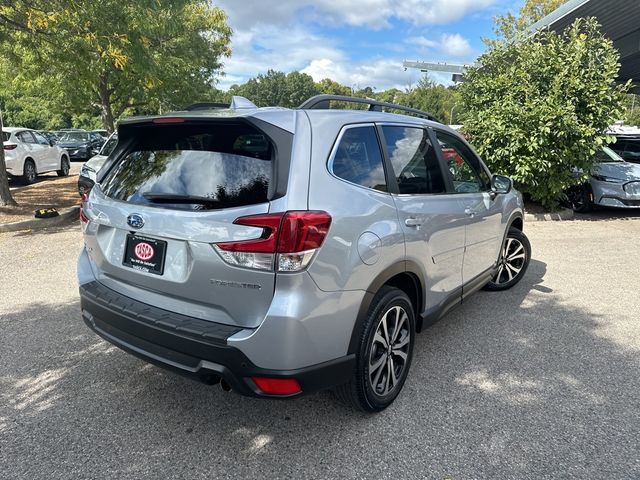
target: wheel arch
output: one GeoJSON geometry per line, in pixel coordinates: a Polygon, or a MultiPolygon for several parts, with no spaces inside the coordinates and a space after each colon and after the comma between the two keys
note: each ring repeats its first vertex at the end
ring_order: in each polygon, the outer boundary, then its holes
{"type": "Polygon", "coordinates": [[[405,292],[409,298],[414,309],[416,324],[416,331],[420,333],[422,326],[422,312],[424,308],[424,286],[418,266],[408,261],[401,261],[385,269],[375,277],[368,288],[360,306],[349,343],[348,354],[355,353],[357,349],[364,324],[373,300],[380,289],[385,286],[391,286],[399,289],[405,292]]]}
{"type": "Polygon", "coordinates": [[[35,169],[36,174],[38,174],[38,171],[37,164],[33,158],[29,156],[27,156],[24,159],[23,163],[22,161],[23,168],[23,172],[22,172],[24,175],[24,167],[28,161],[32,162],[34,166],[34,171],[35,169]]]}

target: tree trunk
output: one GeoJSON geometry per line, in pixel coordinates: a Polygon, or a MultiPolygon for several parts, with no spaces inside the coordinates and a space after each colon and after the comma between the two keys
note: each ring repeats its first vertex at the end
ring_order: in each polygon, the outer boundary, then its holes
{"type": "MultiPolygon", "coordinates": [[[[4,150],[4,144],[1,150],[0,148],[0,206],[17,206],[17,204],[13,198],[9,188],[7,171],[6,166],[4,150]]],[[[3,128],[2,117],[0,113],[0,134],[3,128]]]]}
{"type": "Polygon", "coordinates": [[[111,102],[111,94],[108,83],[108,73],[104,73],[100,75],[98,87],[98,93],[102,119],[104,128],[109,132],[113,132],[115,128],[114,121],[114,117],[111,102]]]}

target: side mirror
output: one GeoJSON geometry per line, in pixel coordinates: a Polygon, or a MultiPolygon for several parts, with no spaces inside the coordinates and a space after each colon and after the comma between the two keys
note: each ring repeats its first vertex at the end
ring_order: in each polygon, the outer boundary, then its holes
{"type": "Polygon", "coordinates": [[[96,155],[99,153],[99,149],[94,148],[91,150],[91,154],[95,156],[96,155]]]}
{"type": "Polygon", "coordinates": [[[493,175],[491,181],[491,190],[494,195],[503,194],[507,194],[511,191],[513,187],[513,183],[511,178],[506,176],[500,175],[493,175]]]}
{"type": "Polygon", "coordinates": [[[55,144],[54,140],[49,140],[49,145],[53,147],[55,144]]]}

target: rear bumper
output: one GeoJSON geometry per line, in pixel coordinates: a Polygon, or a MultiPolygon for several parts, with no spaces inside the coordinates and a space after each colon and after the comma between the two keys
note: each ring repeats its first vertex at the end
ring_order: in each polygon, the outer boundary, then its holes
{"type": "Polygon", "coordinates": [[[292,396],[297,396],[322,390],[347,382],[351,376],[355,365],[355,355],[349,355],[327,362],[299,369],[283,370],[264,369],[255,365],[238,349],[227,344],[227,339],[239,331],[237,327],[218,324],[173,313],[142,303],[122,295],[95,281],[80,285],[81,304],[83,320],[95,333],[118,347],[151,363],[206,383],[216,383],[222,378],[238,393],[249,396],[271,397],[262,393],[250,378],[255,376],[278,378],[295,378],[301,386],[301,392],[292,396]]]}

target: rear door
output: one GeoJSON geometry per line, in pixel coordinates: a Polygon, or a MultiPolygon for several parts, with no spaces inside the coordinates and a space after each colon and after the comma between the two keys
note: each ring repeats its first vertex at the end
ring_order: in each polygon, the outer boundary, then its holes
{"type": "Polygon", "coordinates": [[[44,136],[36,132],[31,132],[34,136],[39,148],[42,165],[42,172],[56,170],[60,168],[60,158],[57,154],[57,149],[53,148],[44,136]]]}
{"type": "Polygon", "coordinates": [[[382,129],[387,156],[395,179],[393,187],[395,191],[393,196],[398,212],[399,220],[404,232],[406,248],[406,260],[415,265],[419,265],[426,280],[426,311],[437,309],[459,301],[461,293],[465,232],[465,218],[459,204],[447,191],[443,170],[427,129],[417,126],[383,125],[382,129]]]}
{"type": "Polygon", "coordinates": [[[443,157],[448,169],[447,174],[453,183],[454,195],[466,218],[465,239],[465,248],[462,275],[462,279],[465,284],[486,273],[496,263],[500,246],[502,242],[501,226],[503,207],[502,203],[505,196],[493,197],[490,193],[490,174],[468,145],[456,135],[438,129],[434,129],[443,157]]]}
{"type": "Polygon", "coordinates": [[[267,213],[276,191],[276,173],[279,160],[286,158],[292,146],[280,137],[278,142],[246,121],[202,122],[184,124],[145,124],[129,126],[119,132],[122,147],[117,150],[98,186],[93,189],[86,209],[90,222],[85,228],[85,241],[99,281],[120,293],[164,309],[207,320],[246,327],[258,327],[267,312],[274,292],[275,274],[267,257],[261,270],[229,265],[214,247],[215,243],[259,238],[270,233],[260,228],[233,224],[239,217],[267,213]]]}
{"type": "Polygon", "coordinates": [[[41,158],[42,154],[36,141],[35,138],[30,131],[23,131],[16,134],[16,137],[20,142],[25,154],[24,158],[31,158],[34,162],[36,166],[36,171],[39,172],[44,168],[44,166],[41,158]]]}

